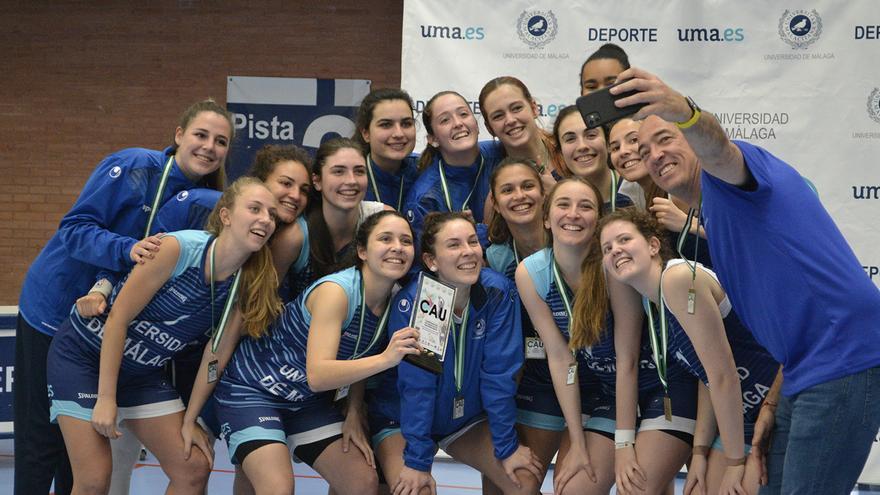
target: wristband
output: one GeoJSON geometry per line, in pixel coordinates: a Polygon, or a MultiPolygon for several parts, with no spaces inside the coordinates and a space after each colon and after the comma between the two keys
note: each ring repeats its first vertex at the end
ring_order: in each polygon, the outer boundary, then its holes
{"type": "Polygon", "coordinates": [[[709,457],[708,456],[710,449],[709,445],[694,445],[692,449],[692,454],[696,456],[697,455],[705,457],[709,457]]]}
{"type": "Polygon", "coordinates": [[[741,466],[745,465],[746,460],[745,456],[739,458],[735,458],[725,457],[725,461],[727,466],[730,467],[741,466]]]}
{"type": "Polygon", "coordinates": [[[615,443],[624,443],[622,442],[634,443],[636,431],[633,429],[615,429],[614,439],[615,443]]]}
{"type": "Polygon", "coordinates": [[[633,447],[635,446],[635,442],[627,441],[623,441],[625,442],[615,442],[615,450],[620,450],[629,447],[633,447]]]}
{"type": "Polygon", "coordinates": [[[701,111],[699,107],[690,97],[686,97],[686,101],[688,105],[692,111],[692,115],[687,121],[681,122],[676,122],[675,124],[678,128],[683,130],[692,127],[700,119],[701,115],[701,111]]]}
{"type": "Polygon", "coordinates": [[[101,293],[105,299],[109,299],[112,290],[112,286],[107,279],[100,279],[95,283],[89,291],[88,294],[95,292],[101,293]]]}

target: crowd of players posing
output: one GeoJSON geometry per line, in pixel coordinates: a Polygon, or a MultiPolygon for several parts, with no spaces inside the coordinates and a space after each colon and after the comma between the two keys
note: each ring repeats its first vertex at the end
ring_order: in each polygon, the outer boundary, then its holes
{"type": "Polygon", "coordinates": [[[101,162],[27,275],[21,298],[16,347],[16,493],[45,493],[54,476],[58,493],[124,493],[141,442],[156,456],[170,480],[169,493],[204,493],[212,464],[214,439],[223,436],[236,469],[235,493],[288,494],[295,490],[291,459],[313,466],[337,493],[436,493],[430,467],[438,447],[482,473],[484,493],[537,493],[555,454],[555,492],[607,494],[616,482],[618,493],[666,493],[683,465],[688,464],[687,493],[758,493],[807,493],[849,493],[880,423],[880,405],[870,399],[880,358],[880,296],[823,208],[810,184],[788,165],[752,144],[728,141],[714,117],[646,71],[631,68],[622,49],[605,44],[582,65],[582,94],[624,80],[618,91],[638,90],[620,104],[647,103],[636,115],[590,130],[573,105],[562,110],[548,133],[537,124],[537,105],[523,81],[501,76],[485,84],[478,98],[492,141],[478,141],[478,123],[465,98],[449,90],[431,97],[421,117],[428,144],[422,155],[413,155],[417,129],[411,97],[402,89],[374,89],[361,103],[354,137],[326,140],[313,158],[297,147],[267,146],[259,151],[249,174],[219,193],[233,128],[228,112],[211,101],[196,103],[183,115],[173,146],[163,151],[126,148],[101,162]],[[420,271],[456,287],[452,330],[439,376],[402,360],[421,351],[417,330],[409,326],[420,271]],[[818,470],[805,451],[817,442],[830,450],[818,470]],[[822,397],[826,409],[797,403],[810,393],[822,397]],[[55,470],[65,446],[73,474],[55,470]],[[789,261],[767,269],[770,253],[789,261]],[[813,435],[836,435],[841,449],[813,435]],[[829,418],[842,407],[852,418],[829,418]]]}

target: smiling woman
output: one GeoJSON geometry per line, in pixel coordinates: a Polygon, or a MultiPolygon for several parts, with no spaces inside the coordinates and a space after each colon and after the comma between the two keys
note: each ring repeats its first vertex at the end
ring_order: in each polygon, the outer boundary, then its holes
{"type": "MultiPolygon", "coordinates": [[[[398,212],[384,211],[371,216],[359,228],[355,237],[358,265],[319,279],[284,309],[280,317],[261,338],[245,338],[237,347],[239,336],[229,334],[220,344],[217,360],[218,374],[224,372],[215,392],[220,420],[229,429],[226,437],[232,462],[240,465],[258,493],[293,493],[293,477],[290,455],[314,467],[338,493],[370,493],[376,491],[377,475],[373,468],[372,453],[362,426],[363,381],[370,376],[397,365],[405,355],[418,353],[417,332],[410,328],[399,329],[386,339],[386,331],[393,285],[408,271],[414,255],[412,230],[398,212]],[[333,402],[347,396],[348,400],[344,418],[333,402]],[[355,449],[343,448],[343,434],[352,440],[355,449]],[[336,389],[336,395],[323,393],[336,389]]],[[[201,380],[187,414],[186,429],[195,429],[195,417],[212,389],[201,380]]]]}
{"type": "MultiPolygon", "coordinates": [[[[451,334],[446,343],[442,373],[438,376],[405,362],[384,375],[382,384],[374,390],[369,401],[371,432],[386,479],[396,494],[417,495],[424,489],[435,491],[435,482],[430,472],[437,445],[455,458],[475,468],[508,494],[533,494],[539,487],[540,467],[531,450],[520,443],[515,428],[514,376],[523,363],[518,299],[510,281],[490,269],[481,269],[482,252],[473,221],[462,213],[446,212],[427,215],[421,242],[422,260],[426,268],[443,282],[456,288],[451,334]]],[[[389,333],[408,324],[419,283],[416,279],[399,292],[394,301],[389,322],[389,333]]]]}
{"type": "Polygon", "coordinates": [[[234,306],[246,332],[258,336],[281,309],[276,293],[277,279],[271,269],[271,256],[265,244],[275,228],[277,201],[262,183],[251,177],[237,180],[219,200],[204,231],[181,231],[165,235],[162,249],[117,284],[110,296],[110,314],[88,318],[74,310],[62,325],[48,352],[53,365],[49,367],[47,379],[52,401],[51,418],[59,422],[74,469],[74,492],[96,487],[99,493],[110,488],[110,440],[120,437],[117,420],[125,420],[128,429],[156,456],[170,480],[169,491],[184,493],[202,493],[210,471],[212,451],[200,428],[195,433],[199,450],[192,455],[180,456],[183,447],[181,435],[183,403],[165,378],[164,365],[178,352],[190,345],[202,346],[215,331],[222,333],[224,329],[215,327],[215,314],[230,314],[234,306]],[[240,287],[242,296],[235,300],[240,287]]]}
{"type": "Polygon", "coordinates": [[[384,209],[392,209],[379,202],[363,200],[368,186],[368,171],[363,149],[356,141],[345,138],[336,138],[324,142],[318,149],[311,171],[312,187],[305,219],[298,219],[278,242],[273,242],[272,246],[277,274],[283,274],[282,289],[282,300],[291,301],[318,278],[353,264],[355,259],[352,244],[356,229],[369,216],[384,209]],[[291,246],[299,243],[299,256],[293,260],[291,246]]]}
{"type": "Polygon", "coordinates": [[[64,491],[69,482],[64,475],[66,462],[59,431],[49,424],[49,409],[46,394],[46,357],[52,337],[69,314],[76,298],[88,292],[100,271],[124,272],[153,258],[160,242],[157,237],[149,235],[157,208],[182,191],[196,187],[221,187],[223,178],[223,167],[233,135],[233,126],[229,114],[211,99],[193,105],[185,111],[174,134],[174,145],[162,151],[131,148],[111,154],[98,165],[74,205],[61,221],[59,228],[31,266],[25,279],[19,303],[19,315],[16,334],[16,362],[29,364],[18,368],[15,391],[16,493],[48,492],[57,463],[61,463],[60,475],[56,480],[56,489],[64,491]]]}
{"type": "Polygon", "coordinates": [[[403,209],[404,192],[409,189],[418,176],[417,164],[418,158],[412,154],[415,145],[416,133],[416,124],[413,114],[413,102],[408,93],[400,89],[378,89],[370,92],[363,100],[358,111],[356,130],[353,138],[361,144],[367,152],[367,167],[369,186],[365,196],[369,200],[380,201],[399,211],[403,209]]]}

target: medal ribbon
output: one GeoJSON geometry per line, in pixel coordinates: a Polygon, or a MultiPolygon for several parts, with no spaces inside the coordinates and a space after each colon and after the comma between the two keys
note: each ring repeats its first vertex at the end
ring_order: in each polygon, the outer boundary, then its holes
{"type": "Polygon", "coordinates": [[[515,239],[512,239],[512,248],[515,259],[515,262],[517,266],[520,264],[520,259],[518,253],[515,239]]]}
{"type": "Polygon", "coordinates": [[[555,282],[559,291],[562,300],[567,313],[568,323],[568,332],[571,333],[572,317],[572,308],[570,300],[567,293],[568,286],[565,282],[560,273],[558,265],[553,257],[552,262],[552,270],[555,282]]]}
{"type": "Polygon", "coordinates": [[[216,353],[220,341],[225,330],[226,324],[239,288],[240,278],[242,270],[241,267],[235,273],[231,288],[228,291],[227,298],[220,321],[219,326],[215,326],[215,315],[214,311],[215,295],[214,254],[216,243],[216,238],[210,247],[209,264],[209,274],[211,301],[211,347],[212,353],[216,353]]]}
{"type": "Polygon", "coordinates": [[[662,274],[661,272],[659,291],[659,306],[658,310],[660,322],[659,329],[660,334],[658,338],[654,317],[653,305],[647,297],[643,297],[643,306],[647,316],[649,325],[648,332],[653,357],[657,367],[658,375],[667,397],[668,397],[667,366],[668,342],[668,328],[664,301],[662,283],[662,274]]]}
{"type": "Polygon", "coordinates": [[[161,199],[167,184],[167,180],[171,170],[174,159],[174,155],[170,155],[164,167],[152,206],[148,219],[144,233],[144,238],[149,236],[152,224],[159,208],[161,199]]]}
{"type": "MultiPolygon", "coordinates": [[[[367,156],[367,169],[369,182],[376,198],[376,201],[383,202],[380,195],[378,184],[373,171],[373,162],[369,154],[367,156]]],[[[403,174],[401,174],[397,206],[396,210],[401,211],[402,207],[404,179],[403,174]]]]}
{"type": "Polygon", "coordinates": [[[461,210],[455,210],[453,207],[451,198],[444,170],[444,164],[442,158],[440,160],[438,166],[441,186],[447,208],[449,212],[466,210],[469,202],[473,194],[480,179],[484,164],[484,160],[482,155],[480,155],[480,163],[472,188],[462,204],[461,210]]]}
{"type": "Polygon", "coordinates": [[[385,307],[384,311],[375,329],[372,339],[367,347],[362,352],[358,353],[358,349],[360,346],[364,325],[365,314],[368,309],[366,305],[365,288],[362,274],[360,280],[360,287],[361,307],[359,323],[359,328],[354,350],[352,355],[349,359],[351,360],[359,358],[371,350],[378,341],[385,330],[389,314],[390,302],[390,296],[388,302],[385,307]]]}
{"type": "MultiPolygon", "coordinates": [[[[454,333],[456,350],[454,368],[454,374],[457,393],[460,397],[462,388],[464,376],[464,360],[466,341],[465,337],[468,323],[470,304],[468,304],[463,313],[461,322],[458,326],[458,332],[454,333]]],[[[453,321],[453,330],[455,330],[455,325],[453,321]]]]}
{"type": "Polygon", "coordinates": [[[618,175],[615,170],[611,170],[611,188],[610,192],[611,210],[612,212],[616,211],[616,197],[618,189],[618,175]]]}
{"type": "MultiPolygon", "coordinates": [[[[693,301],[694,287],[696,274],[697,258],[699,250],[699,229],[702,223],[702,218],[701,214],[697,214],[697,209],[693,208],[689,208],[685,224],[679,234],[676,243],[676,250],[680,257],[684,259],[685,263],[692,272],[692,280],[689,297],[689,301],[693,301]],[[682,251],[684,243],[687,237],[691,223],[696,214],[697,220],[697,231],[693,255],[693,260],[688,260],[682,251]]],[[[688,312],[692,314],[693,306],[690,306],[688,312]]],[[[700,199],[700,210],[703,202],[700,199]]]]}

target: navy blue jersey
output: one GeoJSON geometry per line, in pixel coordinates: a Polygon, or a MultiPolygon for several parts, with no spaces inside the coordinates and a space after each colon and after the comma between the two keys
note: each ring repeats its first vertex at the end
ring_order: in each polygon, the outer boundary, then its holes
{"type": "MultiPolygon", "coordinates": [[[[174,355],[190,345],[204,346],[210,336],[212,320],[212,306],[215,321],[219,321],[226,303],[226,297],[233,277],[215,285],[213,305],[210,284],[205,281],[207,250],[213,238],[209,233],[202,231],[183,231],[168,234],[180,243],[180,255],[171,277],[157,292],[148,304],[129,324],[120,369],[131,374],[147,374],[160,368],[174,355]]],[[[107,314],[89,318],[81,317],[74,306],[70,314],[71,327],[63,326],[62,331],[72,330],[81,337],[81,348],[98,361],[107,314]]],[[[109,301],[111,308],[128,277],[124,277],[114,288],[109,301]]]]}
{"type": "MultiPolygon", "coordinates": [[[[726,296],[719,304],[719,308],[728,340],[741,382],[744,413],[747,422],[754,422],[760,409],[760,405],[770,388],[779,369],[779,365],[765,349],[757,343],[750,331],[743,325],[731,307],[730,300],[726,296]]],[[[707,375],[688,336],[668,307],[666,311],[669,333],[668,354],[681,366],[708,386],[707,375]]],[[[684,259],[669,260],[667,268],[684,262],[684,259]]],[[[698,265],[698,267],[717,281],[716,275],[710,270],[698,265]]]]}
{"type": "Polygon", "coordinates": [[[379,318],[368,310],[363,313],[363,327],[360,333],[361,309],[361,290],[362,278],[360,270],[352,267],[319,279],[294,301],[285,305],[283,312],[265,335],[259,338],[246,337],[240,343],[227,366],[216,393],[217,402],[226,407],[252,407],[256,406],[277,407],[301,407],[321,400],[323,394],[313,392],[308,385],[306,375],[306,352],[311,315],[306,306],[307,299],[314,289],[324,283],[332,283],[342,287],[348,297],[348,311],[342,325],[337,359],[343,360],[374,355],[384,350],[387,344],[383,334],[374,339],[379,318]]]}

